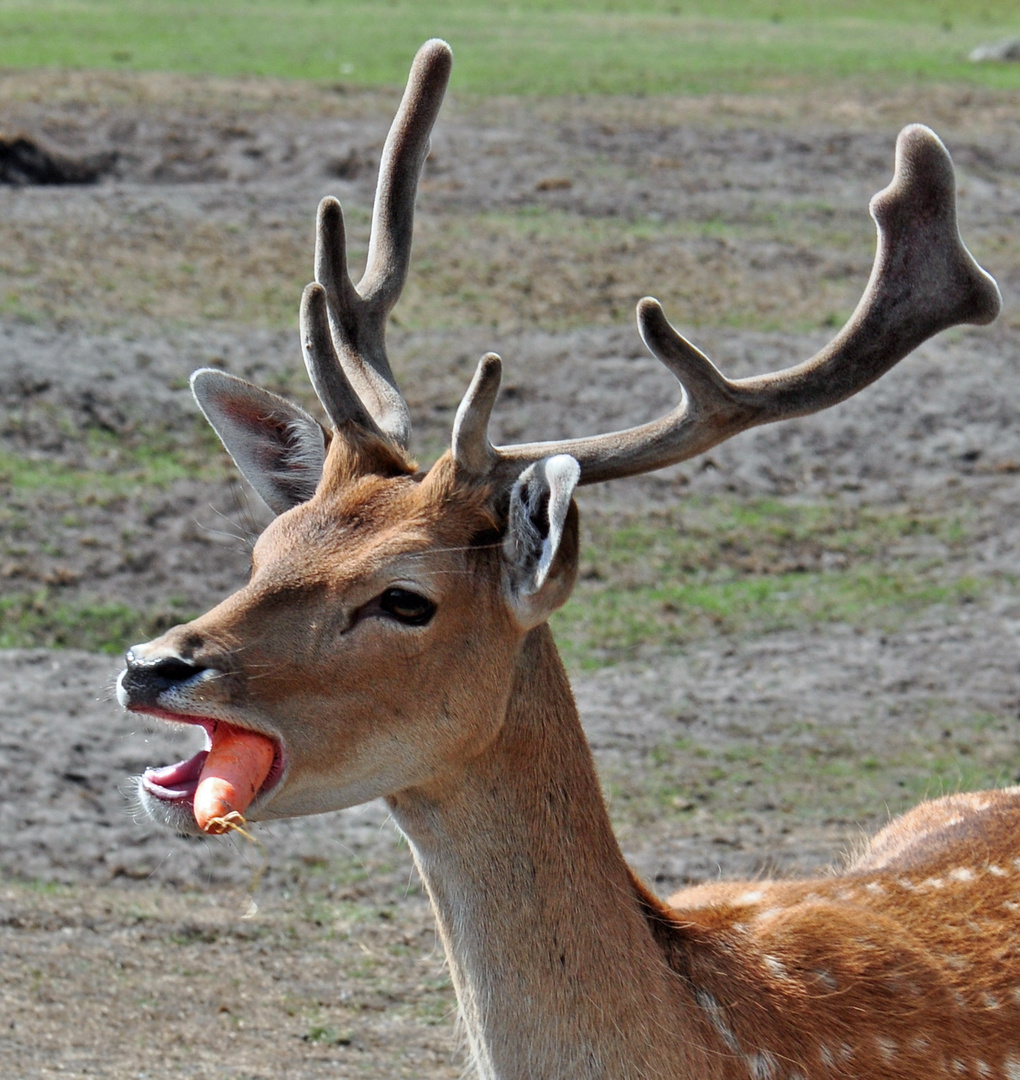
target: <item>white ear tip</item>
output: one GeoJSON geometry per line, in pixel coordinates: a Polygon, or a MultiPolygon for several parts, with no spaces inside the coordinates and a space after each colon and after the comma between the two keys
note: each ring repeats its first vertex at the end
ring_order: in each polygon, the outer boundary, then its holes
{"type": "Polygon", "coordinates": [[[578,483],[581,470],[578,461],[573,457],[567,454],[558,454],[545,460],[545,471],[551,482],[567,486],[572,490],[578,483]]]}
{"type": "Polygon", "coordinates": [[[193,394],[198,395],[206,387],[210,380],[210,376],[216,373],[216,369],[208,368],[201,368],[192,373],[189,380],[189,384],[193,394]]]}
{"type": "Polygon", "coordinates": [[[232,379],[239,381],[236,376],[231,376],[217,368],[206,367],[195,370],[191,375],[189,380],[192,387],[217,379],[226,380],[232,379]]]}
{"type": "Polygon", "coordinates": [[[231,375],[217,368],[206,367],[194,371],[190,377],[189,382],[192,394],[201,407],[204,400],[208,400],[224,389],[235,390],[239,387],[252,389],[251,384],[237,376],[231,375]]]}

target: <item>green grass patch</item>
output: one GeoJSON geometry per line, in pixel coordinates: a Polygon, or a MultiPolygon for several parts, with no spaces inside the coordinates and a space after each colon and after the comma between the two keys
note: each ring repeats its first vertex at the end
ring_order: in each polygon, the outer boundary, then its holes
{"type": "Polygon", "coordinates": [[[85,432],[85,458],[103,467],[81,467],[44,457],[20,454],[0,448],[0,491],[6,488],[16,493],[47,492],[74,493],[79,502],[103,501],[137,493],[141,489],[164,488],[181,479],[220,479],[229,468],[211,431],[207,436],[204,424],[193,445],[188,448],[152,445],[141,439],[124,439],[105,432],[85,432]]]}
{"type": "Polygon", "coordinates": [[[250,0],[227,2],[116,0],[5,0],[0,5],[0,64],[11,67],[53,66],[175,71],[190,73],[273,75],[301,79],[338,79],[361,86],[402,82],[413,50],[428,36],[445,36],[458,50],[454,87],[482,94],[671,93],[756,89],[788,83],[866,77],[871,83],[958,79],[993,86],[1020,86],[1015,65],[970,65],[965,58],[973,45],[1020,31],[1020,12],[1004,0],[962,0],[958,3],[864,2],[826,5],[805,0],[741,3],[736,0],[637,0],[633,2],[526,0],[480,4],[463,0],[392,0],[360,3],[343,0],[250,0]]]}
{"type": "Polygon", "coordinates": [[[648,749],[637,768],[631,761],[625,769],[606,768],[604,782],[614,819],[622,829],[647,827],[666,818],[721,823],[746,821],[750,815],[768,812],[798,823],[874,824],[925,799],[961,791],[1001,787],[1016,781],[1015,742],[1008,719],[979,712],[962,718],[955,707],[939,701],[915,702],[917,714],[892,726],[878,716],[864,714],[838,727],[821,718],[809,721],[784,719],[781,727],[754,740],[744,729],[716,731],[710,742],[684,736],[648,749]]]}
{"type": "Polygon", "coordinates": [[[942,584],[908,571],[889,573],[878,567],[865,565],[848,572],[805,572],[690,585],[681,584],[602,591],[577,599],[554,618],[553,627],[565,659],[586,668],[633,656],[642,646],[675,647],[716,633],[737,634],[750,631],[765,632],[837,621],[864,626],[883,616],[896,623],[933,605],[970,603],[982,594],[990,584],[970,577],[942,584]]]}
{"type": "Polygon", "coordinates": [[[162,486],[194,475],[193,469],[169,454],[139,454],[134,466],[124,471],[111,471],[78,468],[43,458],[35,458],[0,450],[0,487],[9,486],[16,491],[38,491],[43,490],[88,493],[99,495],[124,495],[136,491],[141,483],[147,486],[162,486]]]}
{"type": "Polygon", "coordinates": [[[53,648],[76,648],[94,652],[121,653],[129,642],[150,639],[177,624],[195,617],[197,612],[184,610],[171,603],[153,611],[141,612],[127,605],[86,597],[62,601],[53,590],[44,588],[33,592],[0,597],[0,648],[36,647],[53,648]]]}
{"type": "Polygon", "coordinates": [[[553,630],[568,663],[585,668],[628,658],[644,646],[672,648],[710,635],[768,631],[841,620],[859,626],[896,623],[931,606],[973,603],[992,583],[960,572],[968,536],[966,519],[828,503],[804,505],[769,499],[743,503],[729,498],[693,499],[681,509],[635,520],[589,521],[584,531],[579,579],[572,601],[552,619],[553,630]]]}

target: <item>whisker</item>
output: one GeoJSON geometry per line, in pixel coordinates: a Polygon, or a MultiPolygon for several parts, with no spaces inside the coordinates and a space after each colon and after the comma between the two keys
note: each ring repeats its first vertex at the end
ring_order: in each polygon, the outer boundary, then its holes
{"type": "MultiPolygon", "coordinates": [[[[242,534],[225,529],[216,529],[207,525],[196,518],[193,521],[194,525],[203,532],[210,536],[229,537],[240,542],[243,545],[247,547],[253,547],[253,543],[250,538],[242,534]]],[[[213,510],[218,516],[222,518],[232,525],[236,524],[220,512],[211,504],[209,504],[209,509],[213,510]]]]}

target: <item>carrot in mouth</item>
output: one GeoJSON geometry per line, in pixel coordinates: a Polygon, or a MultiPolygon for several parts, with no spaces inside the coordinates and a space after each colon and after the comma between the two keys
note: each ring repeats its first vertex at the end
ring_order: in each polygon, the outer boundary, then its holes
{"type": "Polygon", "coordinates": [[[254,732],[237,728],[221,722],[212,730],[210,750],[201,772],[194,798],[194,815],[199,828],[206,833],[219,834],[245,825],[243,815],[269,774],[275,757],[275,746],[271,740],[254,732]]]}

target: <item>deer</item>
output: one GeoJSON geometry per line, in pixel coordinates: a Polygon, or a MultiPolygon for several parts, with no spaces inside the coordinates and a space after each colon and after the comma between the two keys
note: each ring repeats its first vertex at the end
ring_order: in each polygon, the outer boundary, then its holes
{"type": "Polygon", "coordinates": [[[410,416],[387,359],[385,325],[408,274],[416,192],[453,62],[449,46],[435,39],[419,50],[382,153],[366,268],[356,287],[348,272],[343,210],[332,197],[318,207],[313,281],[302,295],[299,326],[304,361],[329,425],[283,398],[215,368],[193,374],[193,395],[235,463],[275,516],[254,544],[249,582],[205,614],[129,651],[116,693],[126,710],[204,729],[206,745],[193,759],[144,772],[137,793],[151,818],[181,833],[217,832],[228,816],[256,822],[337,810],[382,797],[407,841],[436,917],[474,1070],[485,1080],[646,1080],[812,1080],[825,1077],[1020,1080],[1020,788],[954,794],[923,803],[883,828],[845,869],[806,878],[708,882],[660,900],[630,870],[614,836],[591,754],[547,619],[571,594],[578,566],[577,487],[650,472],[692,457],[750,427],[825,410],[862,390],[933,334],[958,323],[988,324],[1001,308],[998,288],[959,238],[953,164],[938,136],[920,124],[906,127],[896,140],[894,178],[870,203],[878,234],[874,266],[859,304],[842,330],[811,359],[772,373],[731,380],[672,327],[654,298],[639,301],[636,321],[647,348],[677,380],[679,401],[665,416],[626,430],[556,441],[494,446],[488,432],[502,373],[498,355],[483,355],[454,419],[450,448],[427,470],[410,457],[410,416]],[[231,743],[236,785],[199,827],[197,795],[225,738],[231,743]]]}

